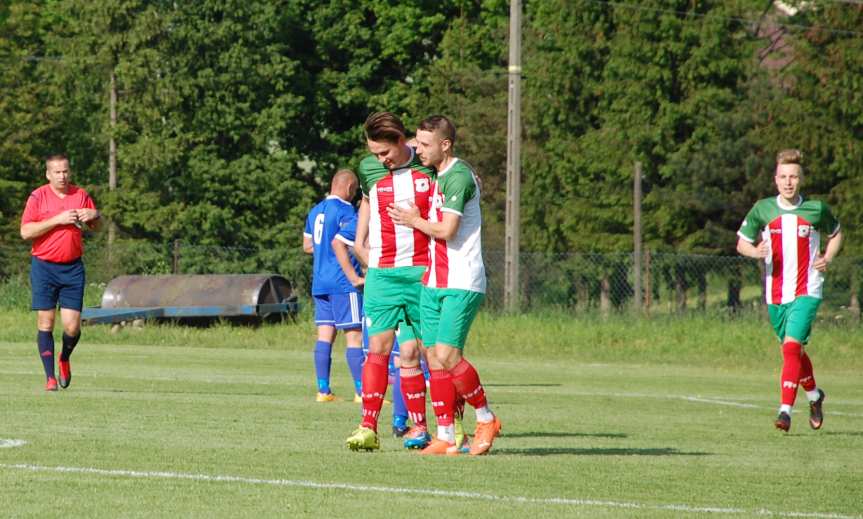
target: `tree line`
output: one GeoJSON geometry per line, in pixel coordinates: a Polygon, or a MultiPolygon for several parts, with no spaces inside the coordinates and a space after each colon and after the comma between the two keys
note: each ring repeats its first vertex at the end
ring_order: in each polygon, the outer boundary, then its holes
{"type": "MultiPolygon", "coordinates": [[[[77,182],[87,187],[117,230],[117,242],[182,243],[223,247],[230,260],[249,270],[274,263],[284,273],[298,272],[307,261],[300,248],[304,215],[326,190],[330,176],[338,167],[355,167],[365,151],[361,125],[371,111],[388,110],[402,115],[409,128],[431,113],[447,113],[458,125],[457,151],[482,175],[486,249],[502,249],[505,196],[508,1],[502,0],[205,0],[190,3],[161,0],[8,0],[0,6],[0,241],[18,243],[18,221],[28,192],[44,181],[42,157],[61,150],[69,154],[77,182]],[[117,145],[117,189],[108,189],[109,141],[117,145]],[[116,119],[110,116],[112,91],[116,98],[116,119]]],[[[522,248],[535,252],[613,253],[632,250],[632,179],[634,162],[642,162],[644,175],[644,244],[653,251],[715,255],[734,254],[736,228],[754,200],[771,195],[773,160],[778,149],[796,146],[805,152],[806,194],[830,201],[846,232],[845,255],[862,255],[858,231],[863,215],[863,5],[843,2],[784,2],[801,10],[791,15],[765,0],[524,0],[523,49],[522,248]]]]}

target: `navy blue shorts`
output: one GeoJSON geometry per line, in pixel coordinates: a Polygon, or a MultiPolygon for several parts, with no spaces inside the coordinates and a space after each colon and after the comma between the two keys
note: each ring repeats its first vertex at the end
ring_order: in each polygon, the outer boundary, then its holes
{"type": "Polygon", "coordinates": [[[30,277],[32,300],[31,310],[55,310],[58,304],[62,308],[81,311],[83,306],[83,298],[85,282],[85,276],[84,265],[80,258],[70,263],[53,263],[31,256],[31,266],[30,277]]]}
{"type": "Polygon", "coordinates": [[[358,293],[342,293],[337,294],[313,295],[315,303],[315,322],[316,326],[326,325],[333,326],[338,329],[358,329],[362,328],[363,310],[363,296],[358,293]]]}

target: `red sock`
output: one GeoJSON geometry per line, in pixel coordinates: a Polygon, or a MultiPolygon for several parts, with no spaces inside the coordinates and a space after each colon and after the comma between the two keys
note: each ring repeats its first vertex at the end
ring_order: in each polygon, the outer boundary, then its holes
{"type": "Polygon", "coordinates": [[[800,379],[799,383],[805,391],[813,391],[816,387],[816,383],[814,377],[813,367],[810,359],[804,350],[801,359],[801,364],[800,379]]]}
{"type": "Polygon", "coordinates": [[[430,387],[432,404],[438,427],[445,427],[453,424],[453,419],[455,411],[456,391],[450,373],[442,369],[442,370],[430,370],[430,387]]]}
{"type": "Polygon", "coordinates": [[[782,349],[783,353],[783,366],[781,378],[781,404],[793,405],[796,398],[798,383],[800,379],[801,371],[801,355],[802,347],[800,343],[790,340],[783,343],[782,349]]]}
{"type": "Polygon", "coordinates": [[[487,402],[485,393],[480,381],[479,376],[476,370],[464,357],[450,372],[457,394],[469,403],[473,408],[487,407],[487,402]]]}
{"type": "Polygon", "coordinates": [[[425,379],[419,365],[411,367],[404,366],[400,368],[401,386],[402,393],[407,410],[409,419],[413,422],[415,426],[427,427],[426,416],[426,388],[425,379]]]}
{"type": "Polygon", "coordinates": [[[388,367],[389,355],[369,353],[363,366],[362,375],[362,421],[361,426],[377,430],[378,419],[387,388],[388,378],[388,367]]]}

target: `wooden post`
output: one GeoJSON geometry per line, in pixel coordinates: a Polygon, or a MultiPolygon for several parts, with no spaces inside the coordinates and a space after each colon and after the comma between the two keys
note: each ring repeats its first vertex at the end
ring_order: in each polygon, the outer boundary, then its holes
{"type": "Polygon", "coordinates": [[[176,239],[173,243],[173,251],[172,274],[180,274],[180,240],[176,239]]]}
{"type": "MultiPolygon", "coordinates": [[[[114,71],[112,68],[110,75],[109,110],[110,131],[109,142],[108,170],[109,176],[108,183],[109,191],[113,192],[117,186],[117,149],[115,137],[117,122],[117,100],[116,79],[114,71]]],[[[112,219],[109,219],[108,226],[108,234],[107,238],[109,259],[113,257],[112,252],[112,248],[116,233],[116,226],[112,219]]]]}

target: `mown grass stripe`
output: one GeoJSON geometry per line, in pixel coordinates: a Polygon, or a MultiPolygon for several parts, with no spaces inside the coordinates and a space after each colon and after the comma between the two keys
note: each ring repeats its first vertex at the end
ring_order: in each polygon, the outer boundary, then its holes
{"type": "Polygon", "coordinates": [[[0,468],[15,470],[25,470],[35,472],[50,472],[84,474],[118,477],[162,479],[173,479],[222,483],[234,483],[332,490],[341,490],[395,494],[409,494],[451,498],[461,498],[520,503],[623,509],[671,511],[693,514],[713,513],[722,514],[744,514],[774,517],[809,518],[818,519],[863,519],[859,516],[852,516],[832,513],[785,511],[776,511],[765,509],[748,510],[743,508],[703,507],[680,504],[657,504],[572,498],[536,498],[524,496],[512,496],[498,495],[476,492],[377,486],[303,480],[268,479],[226,475],[197,474],[159,471],[140,471],[117,469],[104,469],[89,467],[46,466],[27,464],[0,464],[0,468]]]}

